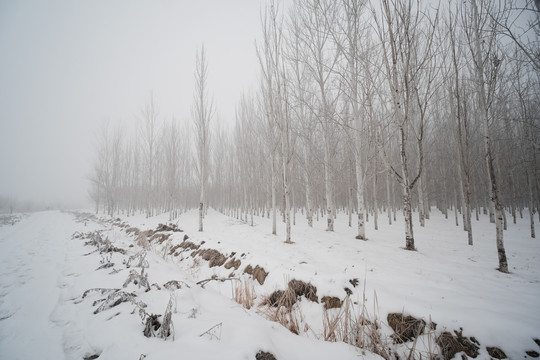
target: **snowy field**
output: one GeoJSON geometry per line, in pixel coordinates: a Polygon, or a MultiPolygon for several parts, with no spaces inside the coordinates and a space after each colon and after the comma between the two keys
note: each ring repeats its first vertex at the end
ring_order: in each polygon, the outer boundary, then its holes
{"type": "Polygon", "coordinates": [[[527,357],[526,351],[540,351],[534,340],[540,337],[540,241],[530,238],[527,217],[509,225],[504,237],[511,274],[498,273],[494,227],[485,216],[473,222],[474,246],[467,246],[467,233],[435,211],[424,229],[415,223],[416,252],[405,251],[402,220],[388,226],[386,216],[379,217],[379,231],[374,231],[371,217],[367,229],[368,242],[354,240],[355,230],[348,227],[346,215],[338,215],[334,234],[324,231],[325,219],[314,223],[314,228],[309,228],[299,212],[292,233],[294,244],[283,244],[284,224],[278,223],[278,236],[271,235],[270,219],[256,217],[254,227],[209,209],[203,234],[198,232],[197,214],[194,210],[183,214],[174,222],[183,232],[162,231],[166,236],[148,239],[145,271],[151,290],[146,292],[142,283],[127,282],[131,271],[138,273],[142,270],[129,260],[147,244],[129,228],[144,231],[168,223],[168,214],[147,219],[142,215],[114,221],[103,218],[77,220],[74,214],[50,211],[23,216],[17,224],[0,226],[0,359],[254,359],[259,351],[271,353],[278,359],[375,359],[381,357],[339,341],[329,342],[321,339],[340,340],[339,336],[329,336],[328,320],[345,318],[346,303],[354,319],[364,310],[364,315],[379,326],[380,341],[394,354],[406,354],[413,348],[416,359],[439,351],[434,339],[443,332],[463,329],[462,336],[475,338],[480,344],[478,359],[490,359],[486,347],[499,346],[511,360],[527,357]],[[302,297],[293,306],[299,337],[277,322],[267,320],[275,311],[273,307],[262,304],[273,291],[287,289],[287,284],[294,279],[315,285],[318,303],[302,297]],[[397,312],[438,324],[434,329],[427,326],[415,341],[395,345],[390,337],[393,332],[387,322],[387,314],[397,312]],[[167,339],[160,338],[158,329],[148,338],[143,335],[145,324],[141,309],[147,314],[161,314],[160,322],[169,308],[173,326],[167,339]],[[193,252],[213,248],[228,260],[238,261],[236,267],[214,266],[193,252]],[[115,248],[127,251],[98,252],[96,246],[84,245],[95,230],[115,248]],[[245,290],[245,286],[253,290],[254,305],[249,310],[234,301],[235,290],[245,290]],[[262,285],[243,271],[249,265],[262,267],[268,273],[262,285]],[[325,295],[345,302],[342,308],[325,310],[322,299],[325,295]],[[130,301],[109,303],[106,297],[123,292],[134,296],[130,301]],[[203,287],[195,283],[212,278],[231,278],[227,281],[208,281],[203,287]],[[180,248],[189,241],[199,249],[180,248]],[[171,280],[176,280],[177,287],[162,286],[171,280]]]}

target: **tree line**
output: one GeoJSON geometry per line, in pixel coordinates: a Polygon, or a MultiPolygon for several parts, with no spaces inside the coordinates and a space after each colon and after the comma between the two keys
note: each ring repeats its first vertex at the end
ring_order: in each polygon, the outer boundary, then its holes
{"type": "Polygon", "coordinates": [[[380,220],[392,224],[400,211],[405,218],[405,249],[414,250],[414,223],[424,226],[432,211],[440,211],[467,232],[468,244],[473,246],[473,219],[484,211],[495,225],[500,272],[509,272],[502,238],[508,222],[527,215],[530,222],[531,237],[535,237],[534,217],[539,205],[540,83],[540,10],[534,1],[469,0],[435,4],[418,0],[294,0],[287,9],[272,0],[261,10],[262,38],[255,43],[260,69],[259,87],[241,95],[237,105],[234,125],[230,128],[217,121],[207,81],[207,62],[203,48],[197,52],[191,124],[160,120],[152,97],[142,109],[137,130],[130,136],[123,130],[103,126],[92,171],[90,194],[97,208],[111,214],[144,211],[148,216],[169,211],[172,220],[188,208],[199,207],[199,228],[202,232],[204,215],[208,205],[253,225],[253,216],[272,217],[272,232],[277,235],[277,221],[285,222],[285,242],[292,242],[291,225],[300,220],[313,227],[313,220],[326,219],[327,231],[333,231],[336,214],[341,211],[357,229],[357,239],[368,240],[365,223],[371,215],[376,230],[380,220]]]}

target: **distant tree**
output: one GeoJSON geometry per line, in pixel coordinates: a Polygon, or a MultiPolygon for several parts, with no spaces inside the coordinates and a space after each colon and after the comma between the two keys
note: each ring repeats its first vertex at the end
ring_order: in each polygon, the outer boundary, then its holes
{"type": "MultiPolygon", "coordinates": [[[[291,202],[290,198],[291,182],[291,165],[293,154],[291,127],[291,118],[289,112],[289,100],[287,71],[283,54],[285,50],[283,22],[281,13],[276,2],[272,1],[270,6],[266,8],[262,20],[263,42],[258,52],[259,61],[263,75],[263,88],[265,99],[265,106],[271,126],[279,132],[279,143],[281,147],[281,167],[283,178],[283,188],[284,206],[283,210],[286,226],[286,232],[285,243],[291,243],[291,202]]],[[[275,202],[275,193],[273,198],[275,202]]]]}
{"type": "Polygon", "coordinates": [[[157,161],[158,139],[159,132],[158,123],[158,113],[154,101],[153,95],[150,95],[150,98],[141,111],[141,116],[142,124],[140,128],[140,138],[142,142],[142,146],[144,158],[144,170],[145,176],[144,187],[146,212],[146,216],[149,217],[153,215],[154,205],[153,201],[154,194],[156,165],[157,161]]]}
{"type": "Polygon", "coordinates": [[[203,224],[206,202],[206,189],[209,171],[208,167],[210,143],[210,122],[213,116],[214,111],[213,102],[208,93],[208,86],[207,82],[208,72],[204,46],[202,46],[200,52],[197,52],[196,57],[195,82],[195,89],[193,103],[191,109],[197,143],[197,153],[200,195],[199,198],[199,231],[203,232],[203,224]]]}

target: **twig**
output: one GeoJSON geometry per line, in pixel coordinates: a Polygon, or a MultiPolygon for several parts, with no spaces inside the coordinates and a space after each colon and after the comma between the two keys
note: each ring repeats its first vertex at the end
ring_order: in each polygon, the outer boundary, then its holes
{"type": "Polygon", "coordinates": [[[199,282],[195,283],[203,288],[208,282],[213,281],[219,281],[223,282],[229,280],[241,280],[238,278],[219,278],[215,277],[217,278],[211,278],[199,281],[199,282]]]}

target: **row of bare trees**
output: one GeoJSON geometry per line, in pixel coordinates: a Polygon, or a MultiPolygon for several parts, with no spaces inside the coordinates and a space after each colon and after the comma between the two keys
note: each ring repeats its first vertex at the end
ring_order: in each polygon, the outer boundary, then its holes
{"type": "Polygon", "coordinates": [[[285,224],[285,242],[292,242],[291,228],[300,212],[309,226],[321,217],[326,217],[326,231],[333,231],[337,212],[347,213],[350,227],[355,214],[358,239],[368,240],[365,222],[371,214],[376,229],[383,213],[391,225],[400,210],[405,215],[405,249],[415,250],[413,209],[423,227],[435,207],[448,216],[453,209],[455,222],[468,232],[468,245],[473,245],[473,217],[487,211],[495,225],[500,271],[508,272],[503,237],[509,214],[514,220],[527,209],[534,238],[534,213],[539,207],[540,79],[539,10],[531,0],[517,7],[513,1],[471,0],[438,4],[412,0],[295,0],[287,10],[272,0],[261,12],[262,39],[255,45],[261,70],[260,87],[239,99],[234,127],[230,129],[216,122],[210,123],[213,111],[206,83],[206,63],[203,50],[197,57],[196,90],[192,112],[195,137],[185,126],[181,130],[172,122],[161,132],[156,125],[156,111],[152,100],[142,111],[140,132],[129,142],[120,131],[104,130],[93,175],[92,197],[108,212],[145,210],[149,216],[158,211],[170,211],[173,218],[179,210],[198,205],[200,214],[200,231],[207,204],[252,224],[254,216],[272,217],[272,233],[277,234],[278,216],[285,224]]]}

